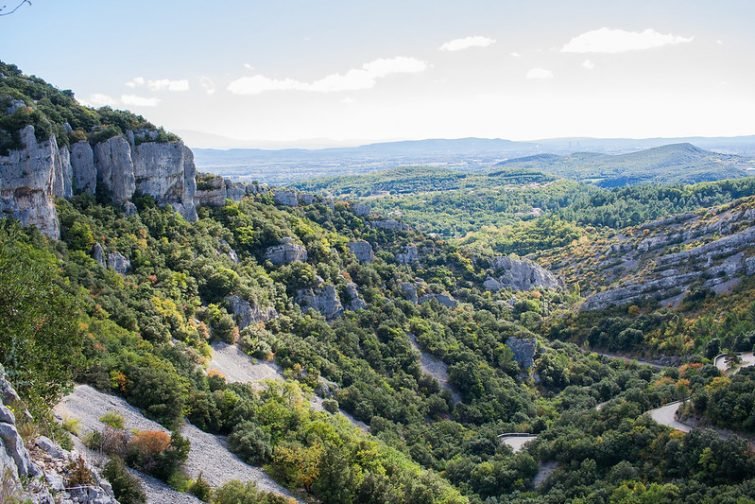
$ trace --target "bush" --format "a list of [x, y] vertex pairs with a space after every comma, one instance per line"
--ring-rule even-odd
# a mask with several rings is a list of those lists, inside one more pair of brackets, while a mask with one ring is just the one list
[[145, 504], [148, 500], [142, 483], [135, 477], [129, 473], [122, 459], [115, 457], [106, 464], [102, 475], [109, 481], [112, 486], [115, 496], [121, 504]]
[[124, 420], [123, 416], [118, 413], [114, 411], [107, 411], [103, 416], [99, 418], [100, 422], [106, 425], [115, 429], [124, 429]]
[[334, 414], [338, 412], [339, 408], [339, 404], [337, 400], [331, 399], [324, 399], [322, 405], [324, 410], [329, 413]]
[[269, 461], [272, 456], [272, 442], [270, 434], [264, 431], [256, 424], [252, 422], [246, 421], [238, 425], [228, 439], [230, 449], [246, 462], [257, 465], [261, 465]]
[[208, 482], [204, 480], [201, 471], [197, 478], [191, 485], [189, 491], [193, 495], [205, 502], [209, 502], [211, 495], [211, 488]]

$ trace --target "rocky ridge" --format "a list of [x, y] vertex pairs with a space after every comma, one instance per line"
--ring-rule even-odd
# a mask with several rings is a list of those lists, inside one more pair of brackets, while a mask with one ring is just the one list
[[664, 306], [677, 306], [688, 296], [701, 293], [725, 294], [737, 286], [745, 277], [755, 275], [755, 198], [749, 198], [703, 212], [683, 214], [626, 230], [605, 241], [574, 245], [561, 256], [548, 259], [552, 268], [573, 283], [579, 282], [586, 297], [581, 310], [593, 310], [654, 301]]

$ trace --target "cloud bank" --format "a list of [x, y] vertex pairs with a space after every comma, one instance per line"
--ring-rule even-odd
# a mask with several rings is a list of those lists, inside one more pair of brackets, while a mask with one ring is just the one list
[[239, 95], [255, 95], [270, 91], [300, 91], [322, 93], [363, 90], [373, 88], [378, 80], [396, 74], [407, 74], [423, 72], [428, 68], [428, 64], [418, 59], [407, 57], [377, 59], [364, 64], [359, 68], [351, 69], [343, 73], [332, 74], [311, 82], [306, 82], [288, 78], [278, 79], [260, 75], [239, 78], [231, 82], [227, 88], [231, 93]]
[[496, 40], [488, 37], [480, 36], [471, 36], [452, 40], [445, 43], [440, 46], [439, 50], [444, 51], [452, 52], [464, 50], [472, 48], [482, 48], [490, 46], [494, 44]]
[[143, 77], [135, 77], [124, 84], [129, 88], [136, 88], [146, 87], [153, 91], [168, 91], [175, 92], [188, 91], [190, 88], [188, 80], [184, 79], [176, 80], [164, 79], [148, 80]]
[[634, 51], [646, 50], [665, 46], [692, 42], [695, 37], [687, 37], [671, 34], [663, 34], [651, 29], [647, 29], [641, 32], [635, 32], [604, 27], [599, 29], [586, 32], [574, 37], [562, 47], [561, 52], [572, 53], [602, 53], [613, 54]]

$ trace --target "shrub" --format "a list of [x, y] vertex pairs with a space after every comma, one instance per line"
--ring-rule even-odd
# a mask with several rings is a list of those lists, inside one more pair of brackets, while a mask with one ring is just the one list
[[189, 492], [201, 500], [205, 502], [209, 502], [211, 495], [211, 488], [209, 484], [203, 477], [201, 471], [196, 480], [192, 483], [190, 487]]
[[122, 459], [115, 457], [106, 464], [102, 475], [109, 481], [112, 486], [115, 496], [121, 504], [145, 504], [148, 500], [142, 483], [135, 477], [129, 473]]
[[87, 465], [83, 457], [81, 455], [78, 459], [71, 461], [67, 469], [67, 480], [66, 484], [70, 487], [91, 485], [95, 482], [93, 473], [92, 472]]
[[256, 424], [252, 422], [246, 421], [238, 425], [228, 439], [230, 449], [246, 462], [257, 465], [263, 464], [269, 461], [272, 455], [272, 442], [270, 434], [264, 431]]
[[124, 429], [124, 417], [117, 412], [113, 411], [107, 411], [103, 416], [99, 418], [99, 421], [106, 425], [115, 429]]
[[78, 435], [80, 430], [80, 426], [81, 422], [75, 418], [64, 418], [62, 422], [62, 426], [64, 430], [74, 435]]
[[337, 400], [331, 399], [324, 399], [322, 405], [324, 410], [329, 413], [334, 414], [338, 412], [339, 408], [339, 404]]

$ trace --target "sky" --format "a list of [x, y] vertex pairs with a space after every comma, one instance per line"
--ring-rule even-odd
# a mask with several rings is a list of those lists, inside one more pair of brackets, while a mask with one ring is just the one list
[[[633, 137], [731, 136], [755, 134], [755, 2], [748, 0], [590, 0], [451, 1], [447, 0], [265, 0], [150, 0], [33, 0], [12, 15], [0, 17], [0, 58], [75, 94], [83, 104], [129, 109], [183, 136], [192, 147], [273, 146], [320, 146], [403, 139], [479, 137], [524, 140], [554, 137]], [[14, 6], [17, 0], [4, 0], [0, 5]]]

